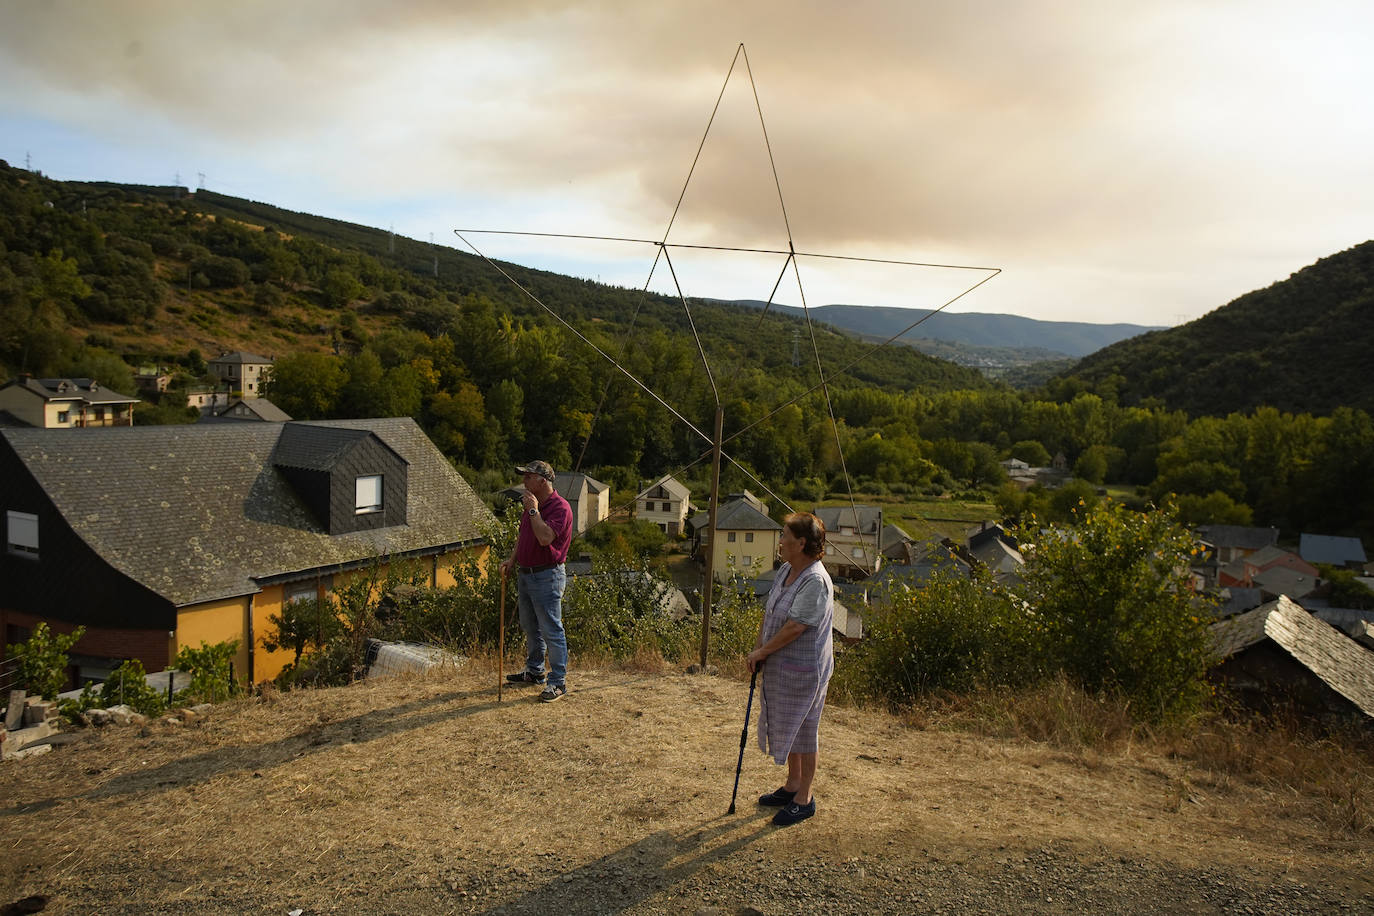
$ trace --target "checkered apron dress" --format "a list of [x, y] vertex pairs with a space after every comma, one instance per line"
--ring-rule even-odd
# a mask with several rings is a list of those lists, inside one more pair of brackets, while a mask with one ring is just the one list
[[758, 727], [759, 749], [773, 757], [776, 763], [784, 764], [789, 753], [814, 753], [818, 751], [818, 727], [833, 667], [832, 625], [833, 619], [833, 584], [823, 565], [817, 561], [802, 572], [790, 586], [784, 585], [791, 566], [785, 563], [778, 571], [765, 606], [762, 643], [766, 643], [784, 626], [798, 591], [807, 580], [819, 579], [825, 590], [826, 599], [823, 619], [818, 626], [809, 626], [791, 643], [769, 656], [764, 663]]

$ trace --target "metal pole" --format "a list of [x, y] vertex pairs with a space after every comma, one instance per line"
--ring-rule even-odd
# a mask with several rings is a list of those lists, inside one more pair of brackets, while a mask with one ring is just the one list
[[748, 728], [757, 675], [763, 663], [759, 661], [751, 675], [750, 687], [746, 709], [746, 714], [740, 740], [739, 755], [735, 780], [731, 801], [727, 814], [735, 814], [735, 804], [742, 767], [742, 760], [747, 740]]
[[723, 420], [723, 408], [718, 404], [715, 412], [714, 435], [712, 449], [712, 473], [708, 515], [708, 548], [705, 559], [702, 610], [702, 630], [700, 650], [700, 665], [704, 672], [707, 664], [710, 632], [710, 622], [714, 581], [714, 559], [718, 534], [716, 530], [717, 517]]

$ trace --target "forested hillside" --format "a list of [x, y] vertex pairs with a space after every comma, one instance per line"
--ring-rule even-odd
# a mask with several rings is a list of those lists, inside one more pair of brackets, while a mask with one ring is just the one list
[[[893, 346], [870, 353], [870, 345], [822, 326], [817, 343], [832, 381], [826, 398], [805, 344], [793, 360], [794, 318], [701, 301], [691, 315], [713, 371], [708, 375], [680, 302], [547, 273], [509, 268], [520, 281], [572, 327], [565, 327], [478, 258], [372, 229], [201, 191], [53, 181], [0, 163], [0, 374], [91, 377], [121, 392], [132, 392], [134, 367], [161, 367], [174, 377], [167, 395], [143, 395], [135, 423], [192, 422], [185, 392], [206, 380], [206, 359], [237, 348], [276, 359], [268, 396], [296, 419], [413, 415], [439, 447], [486, 493], [508, 483], [510, 462], [543, 456], [561, 468], [579, 466], [626, 495], [642, 481], [698, 462], [683, 476], [700, 491], [707, 481], [703, 458], [718, 396], [724, 411], [728, 453], [749, 471], [725, 470], [724, 489], [765, 485], [802, 507], [852, 486], [868, 500], [992, 495], [1007, 516], [1062, 517], [1097, 500], [1107, 483], [1135, 504], [1174, 502], [1186, 522], [1246, 524], [1374, 537], [1374, 424], [1366, 410], [1328, 405], [1369, 403], [1367, 379], [1357, 376], [1346, 348], [1368, 334], [1369, 245], [1329, 260], [1345, 266], [1259, 295], [1274, 332], [1261, 334], [1227, 307], [1194, 325], [1226, 324], [1231, 340], [1271, 341], [1296, 319], [1284, 303], [1299, 300], [1312, 341], [1303, 359], [1244, 374], [1238, 384], [1263, 404], [1270, 383], [1304, 384], [1327, 393], [1338, 377], [1351, 399], [1331, 393], [1315, 417], [1301, 405], [1190, 420], [1185, 412], [1147, 399], [1135, 380], [1156, 369], [1056, 379], [1034, 395], [992, 384], [976, 371]], [[1038, 467], [1061, 455], [1076, 480], [1061, 489], [1012, 487], [999, 462], [1013, 456]], [[1109, 353], [1167, 336], [1190, 354], [1187, 327], [1116, 345]], [[615, 356], [671, 410], [611, 365], [591, 344]], [[1172, 381], [1187, 372], [1162, 352], [1155, 359]]]
[[1374, 410], [1374, 374], [1369, 371], [1374, 352], [1374, 240], [1320, 260], [1283, 281], [1245, 295], [1191, 323], [1122, 341], [1088, 356], [1069, 372], [1095, 391], [1109, 386], [1124, 405], [1156, 401], [1194, 416], [1222, 416], [1267, 405], [1283, 411], [1328, 414], [1340, 406]]
[[[0, 174], [3, 308], [0, 312], [0, 360], [6, 373], [102, 375], [119, 390], [131, 389], [119, 363], [179, 364], [194, 371], [199, 360], [235, 347], [283, 358], [279, 378], [307, 384], [309, 396], [277, 386], [282, 407], [299, 418], [342, 412], [422, 415], [450, 455], [475, 467], [503, 465], [511, 454], [545, 454], [566, 466], [587, 445], [587, 463], [635, 466], [652, 453], [656, 468], [690, 460], [701, 451], [698, 437], [477, 257], [371, 229], [202, 191], [52, 181], [6, 166]], [[695, 426], [709, 430], [715, 398], [680, 303], [547, 273], [513, 269], [520, 282], [605, 352], [624, 355], [626, 366]], [[727, 413], [727, 435], [816, 383], [813, 359], [792, 365], [791, 317], [773, 316], [765, 322], [720, 305], [702, 303], [693, 313]], [[942, 390], [983, 386], [977, 373], [900, 349], [885, 349], [832, 379], [838, 390], [865, 383], [892, 390]], [[822, 360], [832, 371], [858, 361], [869, 347], [829, 330], [819, 340]], [[805, 471], [772, 448], [761, 448], [755, 463], [772, 471]], [[365, 361], [345, 382], [310, 354]], [[607, 379], [617, 383], [592, 428]]]

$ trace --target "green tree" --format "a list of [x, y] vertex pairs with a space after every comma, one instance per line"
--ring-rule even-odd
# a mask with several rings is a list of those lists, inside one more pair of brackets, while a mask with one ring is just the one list
[[297, 420], [325, 419], [335, 415], [337, 402], [347, 376], [341, 360], [335, 356], [319, 353], [298, 353], [284, 356], [275, 361], [271, 375], [263, 386], [263, 394], [284, 411]]
[[273, 629], [261, 639], [261, 643], [266, 650], [273, 652], [290, 648], [293, 652], [292, 666], [298, 665], [303, 654], [309, 648], [319, 650], [337, 636], [342, 626], [329, 602], [312, 598], [285, 602], [280, 614], [270, 614], [267, 621]]

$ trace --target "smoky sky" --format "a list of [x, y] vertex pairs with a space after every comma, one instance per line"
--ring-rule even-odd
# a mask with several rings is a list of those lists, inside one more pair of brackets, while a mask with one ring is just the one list
[[[528, 205], [579, 219], [578, 231], [651, 236], [663, 231], [695, 160], [676, 230], [683, 239], [746, 245], [776, 243], [790, 228], [800, 248], [890, 255], [927, 252], [1008, 269], [988, 310], [1097, 309], [1077, 319], [1165, 323], [1206, 310], [1368, 237], [1374, 207], [1367, 92], [1374, 83], [1368, 4], [1336, 0], [1296, 3], [1187, 0], [1125, 4], [1063, 2], [647, 3], [469, 2], [28, 2], [0, 0], [0, 109], [11, 118], [44, 117], [129, 145], [142, 135], [177, 137], [260, 168], [307, 175], [348, 196], [460, 199], [470, 195], [507, 206], [514, 221]], [[699, 160], [695, 154], [723, 85], [720, 106]]]

